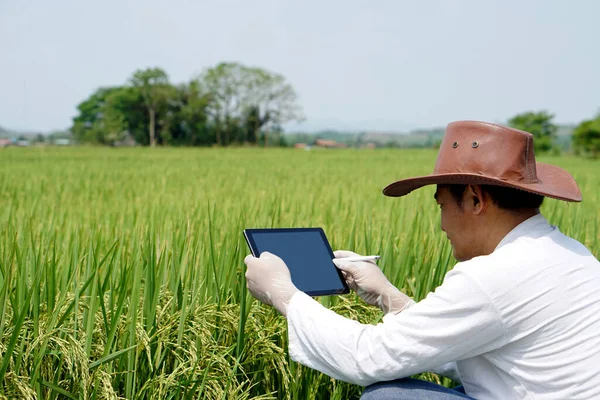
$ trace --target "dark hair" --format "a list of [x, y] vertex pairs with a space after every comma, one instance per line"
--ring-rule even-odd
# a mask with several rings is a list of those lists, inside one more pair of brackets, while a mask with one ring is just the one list
[[[495, 204], [500, 208], [508, 210], [516, 211], [524, 209], [537, 209], [543, 204], [544, 196], [517, 189], [499, 186], [487, 185], [479, 185], [484, 193], [487, 193]], [[460, 184], [454, 184], [452, 185], [439, 185], [448, 189], [452, 196], [462, 209], [462, 197], [468, 185]]]

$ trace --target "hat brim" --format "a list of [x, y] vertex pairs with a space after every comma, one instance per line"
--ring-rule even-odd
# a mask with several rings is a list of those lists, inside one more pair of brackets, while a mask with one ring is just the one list
[[500, 186], [518, 189], [556, 199], [571, 202], [582, 202], [582, 196], [575, 180], [567, 171], [553, 165], [542, 163], [536, 163], [536, 169], [539, 182], [533, 183], [525, 183], [502, 180], [477, 174], [463, 173], [434, 174], [400, 180], [392, 183], [383, 189], [383, 194], [390, 197], [401, 197], [415, 190], [424, 186], [436, 184], [482, 184]]

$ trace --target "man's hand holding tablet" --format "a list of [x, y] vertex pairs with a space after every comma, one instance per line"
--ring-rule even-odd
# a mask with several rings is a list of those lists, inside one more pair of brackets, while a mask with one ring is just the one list
[[263, 252], [258, 259], [249, 254], [244, 261], [247, 266], [246, 277], [247, 283], [247, 287], [254, 297], [266, 304], [271, 305], [277, 309], [282, 315], [287, 316], [287, 306], [295, 293], [299, 291], [292, 282], [290, 271], [282, 259], [268, 252]]
[[342, 272], [349, 288], [354, 291], [368, 304], [377, 306], [382, 309], [385, 313], [397, 313], [402, 311], [414, 303], [412, 299], [404, 294], [391, 284], [377, 265], [374, 260], [364, 261], [359, 260], [370, 257], [361, 256], [351, 251], [339, 250], [333, 253], [336, 257], [333, 261]]
[[341, 272], [332, 261], [334, 256], [325, 234], [321, 228], [273, 228], [271, 229], [247, 229], [243, 232], [254, 257], [258, 259], [265, 251], [278, 256], [288, 268], [294, 285], [303, 292], [311, 296], [319, 296], [350, 293]]
[[349, 251], [337, 251], [333, 253], [322, 229], [317, 228], [287, 229], [245, 229], [244, 234], [252, 253], [243, 260], [247, 266], [246, 276], [248, 289], [255, 297], [264, 303], [274, 306], [282, 315], [287, 315], [287, 306], [295, 293], [302, 291], [312, 296], [349, 293], [348, 287], [356, 292], [368, 304], [379, 306], [385, 312], [399, 312], [411, 305], [413, 301], [402, 293], [389, 282], [375, 262], [380, 256], [362, 256]]

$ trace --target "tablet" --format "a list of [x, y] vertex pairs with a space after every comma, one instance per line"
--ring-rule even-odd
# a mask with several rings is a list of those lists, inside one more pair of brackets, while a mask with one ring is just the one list
[[350, 292], [341, 273], [332, 261], [334, 255], [324, 232], [321, 228], [274, 228], [272, 229], [244, 229], [244, 235], [254, 257], [259, 257], [261, 253], [266, 251], [278, 256], [284, 261], [290, 270], [292, 281], [297, 288], [311, 296], [336, 295]]

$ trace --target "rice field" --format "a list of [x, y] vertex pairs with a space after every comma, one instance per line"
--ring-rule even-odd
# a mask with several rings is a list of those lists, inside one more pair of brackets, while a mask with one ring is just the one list
[[[422, 189], [403, 199], [384, 198], [380, 189], [397, 178], [431, 172], [437, 152], [433, 150], [365, 150], [309, 151], [286, 149], [208, 149], [10, 148], [0, 150], [0, 399], [357, 399], [362, 388], [333, 380], [290, 361], [287, 354], [286, 322], [275, 311], [254, 301], [245, 288], [243, 259], [249, 252], [241, 232], [245, 228], [272, 227], [323, 227], [334, 249], [349, 249], [364, 254], [381, 254], [380, 265], [391, 281], [419, 300], [436, 287], [454, 263], [449, 246], [439, 228], [439, 213], [433, 199], [434, 187]], [[585, 202], [573, 205], [547, 199], [541, 211], [563, 231], [581, 241], [598, 256], [600, 252], [600, 163], [566, 156], [540, 159], [567, 168], [580, 183]], [[320, 298], [327, 307], [366, 323], [376, 323], [382, 316], [378, 310], [363, 305], [354, 295]]]

